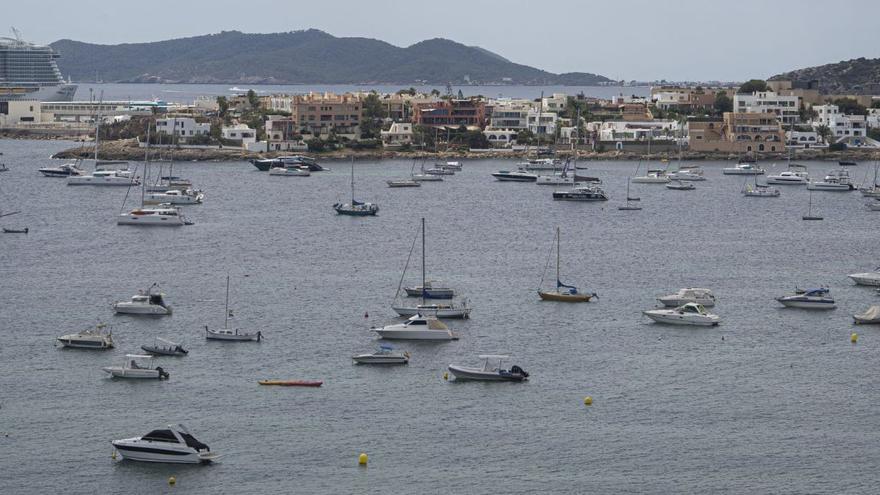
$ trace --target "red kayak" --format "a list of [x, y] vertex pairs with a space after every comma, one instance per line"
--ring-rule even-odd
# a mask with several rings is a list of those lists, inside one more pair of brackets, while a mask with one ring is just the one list
[[257, 382], [261, 385], [288, 386], [313, 387], [320, 387], [323, 383], [323, 381], [315, 380], [261, 380]]

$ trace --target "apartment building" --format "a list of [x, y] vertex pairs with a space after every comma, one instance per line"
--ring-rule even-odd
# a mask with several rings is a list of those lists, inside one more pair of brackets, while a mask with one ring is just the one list
[[359, 96], [351, 94], [338, 95], [331, 93], [310, 93], [305, 95], [298, 95], [293, 98], [290, 104], [290, 112], [297, 129], [301, 134], [324, 138], [332, 134], [354, 140], [360, 139], [361, 135], [360, 125], [362, 120], [362, 101]]
[[693, 117], [688, 119], [689, 149], [696, 151], [719, 152], [781, 152], [785, 150], [785, 134], [779, 121], [774, 113], [763, 113], [725, 112], [722, 118]]
[[433, 127], [443, 127], [447, 126], [456, 127], [463, 126], [473, 129], [482, 129], [485, 123], [486, 113], [486, 107], [484, 102], [478, 99], [451, 99], [428, 103], [422, 103], [414, 106], [413, 122], [417, 125]]
[[817, 113], [817, 117], [813, 119], [812, 123], [814, 127], [827, 126], [832, 132], [836, 139], [852, 137], [861, 138], [867, 136], [867, 123], [866, 116], [862, 115], [848, 115], [841, 113], [837, 105], [829, 104], [823, 105], [815, 105], [811, 108]]
[[797, 95], [784, 96], [771, 91], [765, 91], [763, 92], [756, 92], [749, 94], [734, 94], [734, 112], [739, 113], [769, 113], [774, 114], [781, 123], [785, 125], [798, 123], [800, 119], [799, 115], [800, 99]]
[[176, 136], [178, 142], [185, 143], [187, 140], [197, 136], [210, 135], [211, 127], [211, 123], [197, 123], [194, 118], [184, 117], [175, 117], [171, 118], [156, 119], [156, 131], [161, 134]]

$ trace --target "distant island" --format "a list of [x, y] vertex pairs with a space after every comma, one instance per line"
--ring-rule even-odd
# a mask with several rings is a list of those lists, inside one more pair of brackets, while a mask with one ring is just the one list
[[770, 80], [790, 80], [802, 87], [811, 84], [818, 87], [822, 94], [880, 94], [880, 59], [867, 59], [863, 57], [845, 61], [795, 70], [771, 77]]
[[614, 83], [602, 75], [582, 72], [556, 74], [513, 62], [483, 48], [467, 46], [447, 39], [431, 39], [403, 48], [375, 39], [336, 37], [319, 30], [310, 29], [285, 33], [251, 34], [235, 31], [155, 42], [112, 45], [99, 45], [64, 39], [50, 45], [62, 55], [58, 63], [61, 72], [77, 81], [95, 81], [126, 83], [322, 84], [456, 84], [579, 85], [586, 86]]

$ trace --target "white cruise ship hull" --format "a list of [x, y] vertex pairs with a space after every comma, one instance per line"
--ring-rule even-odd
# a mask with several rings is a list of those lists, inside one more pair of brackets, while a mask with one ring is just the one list
[[13, 84], [12, 86], [5, 85], [0, 87], [0, 99], [7, 100], [33, 100], [43, 102], [58, 102], [73, 101], [78, 86], [73, 84], [66, 84], [50, 85], [37, 87], [17, 86]]

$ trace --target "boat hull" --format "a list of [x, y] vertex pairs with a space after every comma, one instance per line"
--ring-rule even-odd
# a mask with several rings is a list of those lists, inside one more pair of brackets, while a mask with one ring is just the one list
[[438, 318], [469, 318], [470, 308], [446, 308], [416, 307], [395, 306], [391, 308], [401, 316], [410, 317], [419, 314], [436, 316]]
[[568, 294], [551, 291], [538, 291], [538, 295], [542, 300], [562, 302], [588, 302], [592, 299], [592, 294]]
[[282, 386], [289, 387], [293, 386], [302, 387], [320, 387], [324, 382], [317, 380], [261, 380], [257, 382], [259, 385], [268, 386]]
[[405, 356], [401, 355], [393, 355], [385, 356], [370, 354], [363, 355], [358, 355], [351, 358], [358, 364], [368, 364], [391, 365], [399, 365], [408, 364], [409, 359]]
[[113, 305], [115, 312], [121, 314], [148, 315], [153, 315], [162, 316], [171, 314], [171, 310], [172, 309], [156, 305], [138, 305], [125, 302], [120, 302]]
[[847, 276], [855, 282], [857, 285], [872, 286], [880, 286], [880, 273], [875, 274], [869, 273], [864, 274], [854, 274]]
[[777, 301], [784, 306], [794, 308], [807, 309], [828, 310], [835, 309], [836, 305], [834, 301], [812, 301], [796, 300], [781, 298], [777, 298]]
[[847, 184], [823, 183], [807, 183], [807, 189], [809, 190], [826, 191], [845, 192], [854, 190], [854, 186]]
[[378, 328], [372, 329], [378, 334], [380, 338], [387, 340], [411, 340], [434, 341], [446, 341], [457, 340], [457, 338], [451, 331], [447, 330], [418, 329], [418, 330], [402, 328], [393, 328], [387, 327], [385, 328]]
[[644, 311], [643, 314], [647, 316], [652, 320], [658, 323], [671, 325], [694, 326], [716, 326], [720, 323], [719, 319], [701, 318], [695, 318], [689, 315], [671, 314], [658, 313], [651, 311]]
[[102, 177], [80, 176], [68, 176], [67, 185], [113, 186], [128, 187], [141, 185], [137, 179], [114, 177]]
[[213, 340], [231, 342], [256, 341], [258, 342], [262, 339], [260, 331], [255, 334], [249, 334], [229, 333], [215, 332], [208, 330], [206, 332], [206, 339]]
[[155, 355], [170, 356], [186, 356], [187, 353], [174, 349], [170, 349], [165, 347], [149, 346], [145, 345], [140, 348], [148, 353]]
[[448, 365], [448, 371], [454, 375], [457, 380], [493, 381], [506, 381], [521, 382], [527, 379], [525, 376], [518, 374], [503, 374], [497, 371], [487, 371], [477, 368], [470, 368], [453, 365]]
[[158, 369], [137, 369], [117, 367], [106, 367], [101, 369], [115, 378], [136, 379], [163, 379], [162, 371]]
[[156, 227], [177, 227], [182, 226], [186, 223], [180, 216], [162, 215], [145, 215], [123, 214], [118, 217], [117, 222], [118, 225], [132, 225]]
[[173, 444], [160, 446], [152, 442], [145, 442], [138, 439], [128, 439], [110, 442], [123, 459], [133, 461], [159, 463], [184, 464], [198, 464], [211, 462], [210, 456], [202, 456], [193, 449]]
[[93, 340], [80, 340], [72, 338], [60, 337], [56, 339], [61, 343], [63, 347], [85, 349], [89, 349], [104, 350], [112, 348], [113, 346], [112, 342]]
[[499, 181], [514, 182], [537, 182], [537, 176], [531, 175], [513, 175], [498, 173], [490, 174]]

